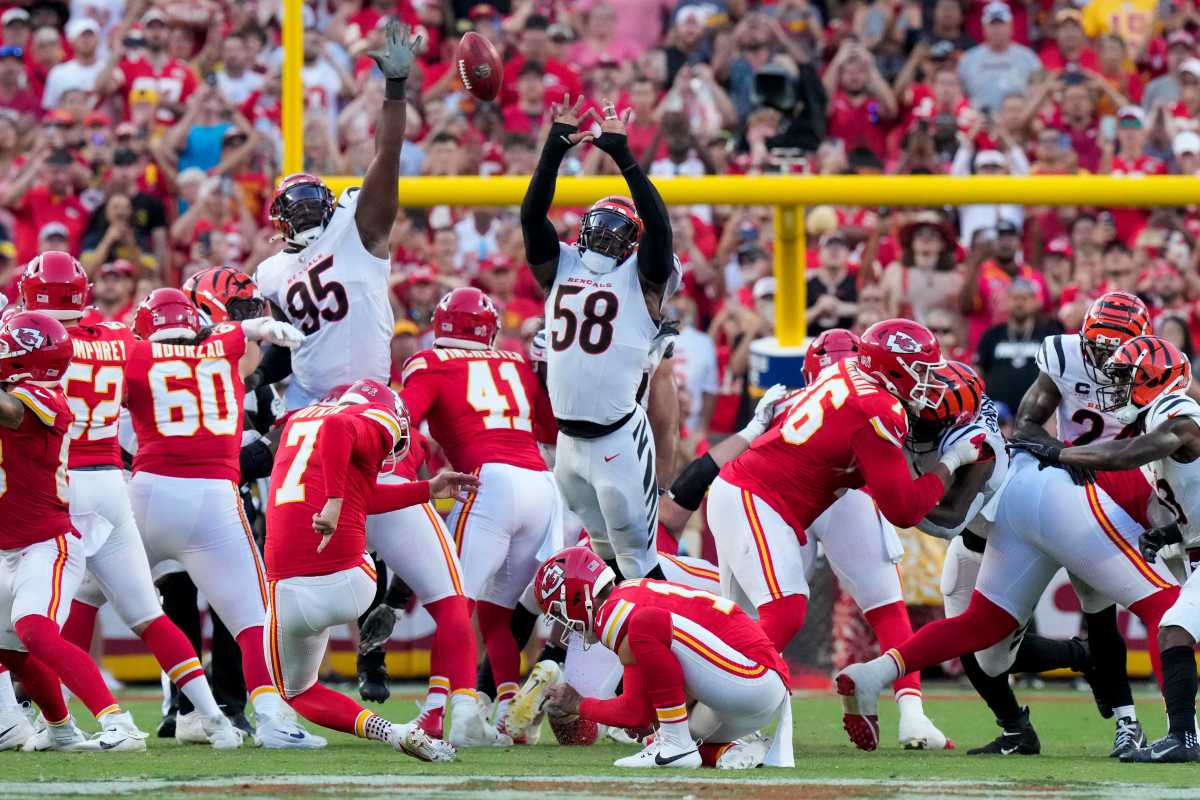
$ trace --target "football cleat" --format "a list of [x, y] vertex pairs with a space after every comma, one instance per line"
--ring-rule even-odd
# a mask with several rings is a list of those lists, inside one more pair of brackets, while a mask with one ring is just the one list
[[452, 710], [449, 741], [455, 748], [474, 747], [506, 747], [513, 745], [513, 739], [488, 722], [484, 707], [476, 697], [455, 698]]
[[1119, 758], [1128, 753], [1147, 746], [1147, 740], [1139, 722], [1128, 717], [1122, 717], [1117, 720], [1113, 747], [1109, 757]]
[[1001, 735], [988, 744], [968, 750], [968, 755], [1040, 755], [1040, 741], [1029, 719], [1029, 709], [1025, 706], [1019, 716], [1010, 720], [996, 720], [1002, 731]]
[[23, 711], [18, 707], [13, 710], [0, 713], [0, 751], [18, 749], [22, 747], [24, 743], [35, 735], [36, 731]]
[[419, 715], [413, 722], [423, 730], [430, 738], [439, 739], [443, 738], [445, 709], [442, 705], [434, 708], [423, 709]]
[[26, 740], [21, 748], [23, 752], [43, 752], [47, 751], [70, 752], [96, 752], [100, 750], [99, 745], [95, 739], [91, 739], [77, 727], [73, 718], [69, 716], [65, 723], [53, 726], [48, 725]]
[[738, 770], [751, 769], [761, 766], [770, 749], [771, 741], [760, 733], [755, 733], [731, 744], [718, 758], [715, 765], [716, 769]]
[[[513, 744], [523, 746], [531, 744], [531, 738], [530, 733], [537, 729], [532, 725], [524, 732], [519, 732], [515, 735], [509, 732], [506, 726], [504, 717], [496, 723], [497, 732], [510, 739]], [[545, 715], [539, 714], [535, 719], [535, 725], [540, 725], [540, 718]], [[536, 736], [532, 743], [536, 744]]]
[[843, 727], [851, 740], [860, 750], [871, 751], [877, 749], [880, 738], [880, 730], [877, 711], [878, 697], [883, 685], [878, 669], [872, 667], [874, 661], [849, 665], [835, 676], [836, 690], [842, 699], [843, 711]]
[[524, 736], [533, 725], [536, 718], [542, 710], [546, 688], [561, 681], [562, 671], [559, 664], [550, 660], [542, 660], [534, 666], [524, 684], [513, 697], [509, 704], [503, 723], [506, 732], [516, 740], [520, 736]]
[[631, 735], [627, 730], [622, 728], [609, 726], [606, 730], [607, 737], [620, 744], [639, 744], [640, 740]]
[[198, 711], [178, 716], [175, 740], [181, 744], [208, 744], [219, 750], [239, 748], [243, 744], [244, 733], [222, 714], [215, 717], [205, 717]]
[[120, 712], [105, 716], [103, 729], [92, 737], [92, 741], [96, 743], [100, 751], [113, 752], [124, 752], [145, 751], [147, 747], [145, 740], [149, 735], [138, 729], [129, 712]]
[[397, 750], [424, 762], [450, 762], [456, 759], [456, 750], [452, 744], [443, 740], [430, 738], [418, 725], [411, 724], [392, 724], [387, 741]]
[[234, 727], [242, 731], [245, 737], [253, 737], [255, 733], [255, 727], [249, 721], [245, 715], [244, 711], [239, 711], [233, 714], [225, 713], [230, 720]]
[[1194, 732], [1188, 732], [1181, 736], [1169, 733], [1164, 737], [1146, 746], [1123, 753], [1120, 757], [1121, 761], [1127, 763], [1181, 763], [1200, 762], [1200, 745]]
[[614, 766], [625, 768], [683, 768], [690, 769], [699, 768], [702, 764], [702, 758], [693, 741], [690, 749], [678, 748], [656, 740], [638, 753], [614, 761]]
[[599, 736], [599, 727], [596, 722], [578, 717], [570, 719], [559, 717], [549, 716], [551, 730], [560, 746], [588, 746], [594, 744]]
[[325, 747], [327, 743], [324, 738], [308, 732], [297, 722], [280, 716], [259, 714], [254, 739], [255, 745], [269, 749], [319, 749]]
[[204, 727], [202, 715], [199, 711], [194, 710], [189, 714], [178, 713], [175, 718], [175, 730], [174, 739], [181, 744], [207, 744], [208, 740]]
[[178, 712], [177, 708], [173, 706], [163, 717], [156, 730], [156, 738], [175, 738], [177, 730], [177, 724]]
[[914, 713], [906, 714], [901, 713], [899, 724], [899, 740], [904, 749], [911, 750], [925, 750], [955, 749], [955, 744], [923, 713], [918, 714]]

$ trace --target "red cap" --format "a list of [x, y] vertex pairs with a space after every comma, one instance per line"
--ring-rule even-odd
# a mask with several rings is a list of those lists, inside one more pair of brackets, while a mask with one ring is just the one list
[[406, 284], [411, 285], [418, 283], [435, 283], [437, 279], [436, 271], [426, 267], [421, 267], [413, 270], [409, 273], [406, 279]]
[[108, 114], [101, 111], [92, 111], [87, 114], [84, 119], [85, 126], [91, 127], [100, 126], [107, 127], [112, 124], [111, 118]]
[[480, 273], [492, 272], [500, 270], [514, 270], [516, 266], [508, 256], [498, 255], [495, 257], [483, 260], [480, 264]]
[[102, 265], [99, 270], [99, 275], [102, 277], [110, 275], [117, 275], [127, 277], [135, 277], [136, 271], [132, 263], [124, 259], [118, 259]]
[[1046, 245], [1045, 252], [1048, 255], [1054, 255], [1064, 257], [1070, 259], [1073, 255], [1073, 250], [1068, 236], [1058, 236], [1053, 239]]
[[47, 113], [43, 120], [45, 123], [53, 125], [74, 125], [77, 121], [74, 115], [70, 112], [64, 109], [53, 109]]

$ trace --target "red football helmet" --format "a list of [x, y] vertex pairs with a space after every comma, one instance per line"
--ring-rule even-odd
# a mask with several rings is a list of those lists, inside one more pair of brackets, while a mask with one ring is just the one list
[[266, 315], [267, 306], [253, 278], [236, 267], [216, 267], [197, 272], [183, 284], [183, 291], [195, 307], [213, 324], [228, 321], [241, 321]]
[[88, 294], [89, 281], [86, 273], [78, 261], [69, 254], [61, 251], [47, 251], [29, 261], [19, 281], [18, 289], [25, 310], [38, 311], [60, 320], [75, 320], [82, 317]]
[[1100, 387], [1096, 392], [1103, 411], [1115, 411], [1123, 424], [1133, 423], [1139, 409], [1146, 407], [1161, 395], [1186, 391], [1191, 381], [1191, 366], [1189, 360], [1169, 341], [1153, 336], [1139, 336], [1125, 342], [1110, 358], [1102, 370], [1112, 385]]
[[567, 548], [550, 557], [538, 570], [533, 581], [536, 601], [543, 612], [564, 625], [565, 629], [560, 639], [566, 647], [569, 632], [573, 631], [580, 634], [587, 644], [587, 634], [593, 632], [596, 607], [595, 599], [602, 590], [616, 581], [615, 573], [601, 558], [588, 548], [575, 546]]
[[908, 441], [914, 451], [921, 452], [921, 445], [929, 446], [936, 445], [942, 433], [949, 428], [969, 423], [977, 417], [982, 406], [985, 388], [984, 382], [973, 368], [959, 361], [949, 361], [934, 371], [934, 378], [945, 386], [937, 405], [925, 407], [915, 414], [910, 414], [910, 433]]
[[832, 328], [818, 335], [809, 345], [802, 368], [805, 384], [810, 385], [814, 382], [821, 371], [837, 362], [858, 356], [860, 342], [859, 337], [850, 331], [842, 328]]
[[860, 339], [858, 362], [862, 371], [878, 379], [888, 391], [904, 403], [912, 413], [916, 413], [925, 408], [937, 407], [946, 386], [934, 376], [934, 370], [944, 364], [939, 344], [933, 334], [924, 325], [905, 319], [891, 319], [875, 323], [865, 331]]
[[150, 293], [137, 308], [134, 319], [134, 332], [139, 338], [153, 342], [174, 339], [194, 339], [201, 326], [197, 311], [182, 291], [172, 288], [159, 288]]
[[479, 344], [490, 348], [501, 323], [498, 311], [490, 297], [478, 289], [471, 287], [463, 287], [452, 290], [441, 299], [433, 314], [434, 346], [478, 348]]
[[282, 179], [273, 195], [269, 207], [269, 219], [287, 242], [299, 248], [309, 245], [319, 237], [329, 222], [335, 210], [335, 199], [330, 189], [317, 177], [307, 173], [295, 173]]
[[1113, 291], [1105, 294], [1093, 302], [1084, 319], [1080, 331], [1085, 371], [1095, 382], [1104, 383], [1102, 372], [1107, 361], [1122, 345], [1135, 337], [1150, 334], [1150, 315], [1143, 301], [1135, 295], [1120, 291]]
[[580, 251], [589, 250], [614, 258], [618, 264], [624, 261], [633, 253], [645, 227], [632, 200], [627, 197], [614, 195], [603, 198], [595, 203], [583, 217], [577, 244]]
[[397, 459], [403, 459], [407, 454], [411, 439], [410, 431], [411, 419], [407, 408], [399, 394], [382, 382], [372, 379], [360, 379], [349, 385], [337, 399], [337, 404], [356, 404], [365, 403], [385, 406], [393, 412], [399, 430], [395, 434], [396, 441], [392, 451], [392, 456]]
[[28, 381], [56, 383], [61, 380], [71, 361], [73, 352], [70, 336], [64, 325], [58, 320], [41, 311], [22, 311], [6, 317], [0, 325], [0, 382], [13, 383]]

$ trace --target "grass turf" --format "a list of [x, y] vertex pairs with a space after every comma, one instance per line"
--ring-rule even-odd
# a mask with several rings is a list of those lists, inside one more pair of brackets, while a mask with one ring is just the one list
[[[781, 778], [816, 781], [1008, 781], [1024, 786], [1048, 787], [1115, 782], [1168, 787], [1195, 787], [1199, 775], [1194, 765], [1125, 765], [1107, 757], [1113, 734], [1112, 722], [1099, 719], [1089, 695], [1061, 690], [1020, 692], [1022, 699], [1032, 706], [1032, 718], [1042, 741], [1041, 757], [970, 757], [964, 750], [988, 741], [998, 732], [986, 708], [973, 695], [956, 689], [932, 686], [926, 699], [926, 712], [959, 746], [954, 752], [903, 752], [896, 743], [896, 706], [887, 700], [881, 702], [882, 748], [873, 754], [856, 751], [842, 732], [838, 698], [823, 694], [795, 698], [795, 770], [764, 769], [739, 774], [703, 770], [704, 777], [753, 782]], [[236, 752], [215, 752], [203, 746], [180, 747], [172, 740], [151, 739], [149, 754], [38, 754], [0, 753], [0, 796], [24, 796], [30, 787], [4, 786], [42, 781], [100, 782], [119, 779], [160, 778], [185, 781], [242, 776], [262, 777], [302, 775], [495, 776], [533, 777], [629, 775], [610, 766], [613, 760], [635, 749], [606, 741], [588, 748], [558, 748], [547, 728], [539, 746], [462, 751], [456, 764], [435, 766], [416, 762], [379, 744], [324, 731], [330, 746], [322, 751], [266, 751], [248, 746]], [[158, 703], [148, 695], [131, 694], [121, 699], [144, 730], [153, 731], [159, 719]], [[1141, 692], [1137, 709], [1150, 738], [1163, 734], [1166, 722], [1157, 695]], [[380, 711], [392, 720], [409, 720], [415, 713], [412, 693], [396, 694]], [[337, 796], [364, 796], [380, 792], [340, 787]], [[307, 796], [316, 790], [298, 787], [285, 791], [292, 796]], [[84, 711], [75, 709], [85, 729], [96, 727]], [[615, 795], [611, 785], [603, 794]], [[478, 794], [493, 794], [483, 787]]]

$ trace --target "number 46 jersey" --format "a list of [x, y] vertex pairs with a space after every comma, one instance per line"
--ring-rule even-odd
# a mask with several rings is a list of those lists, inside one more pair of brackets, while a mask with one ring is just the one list
[[390, 344], [395, 320], [389, 301], [390, 260], [376, 257], [364, 247], [354, 217], [361, 192], [356, 186], [344, 191], [325, 230], [315, 242], [298, 252], [281, 252], [261, 262], [255, 276], [262, 294], [283, 312], [287, 320], [306, 334], [304, 342], [291, 353], [293, 380], [287, 395], [289, 409], [306, 406], [324, 396], [332, 388], [366, 378], [388, 383], [390, 368]]

